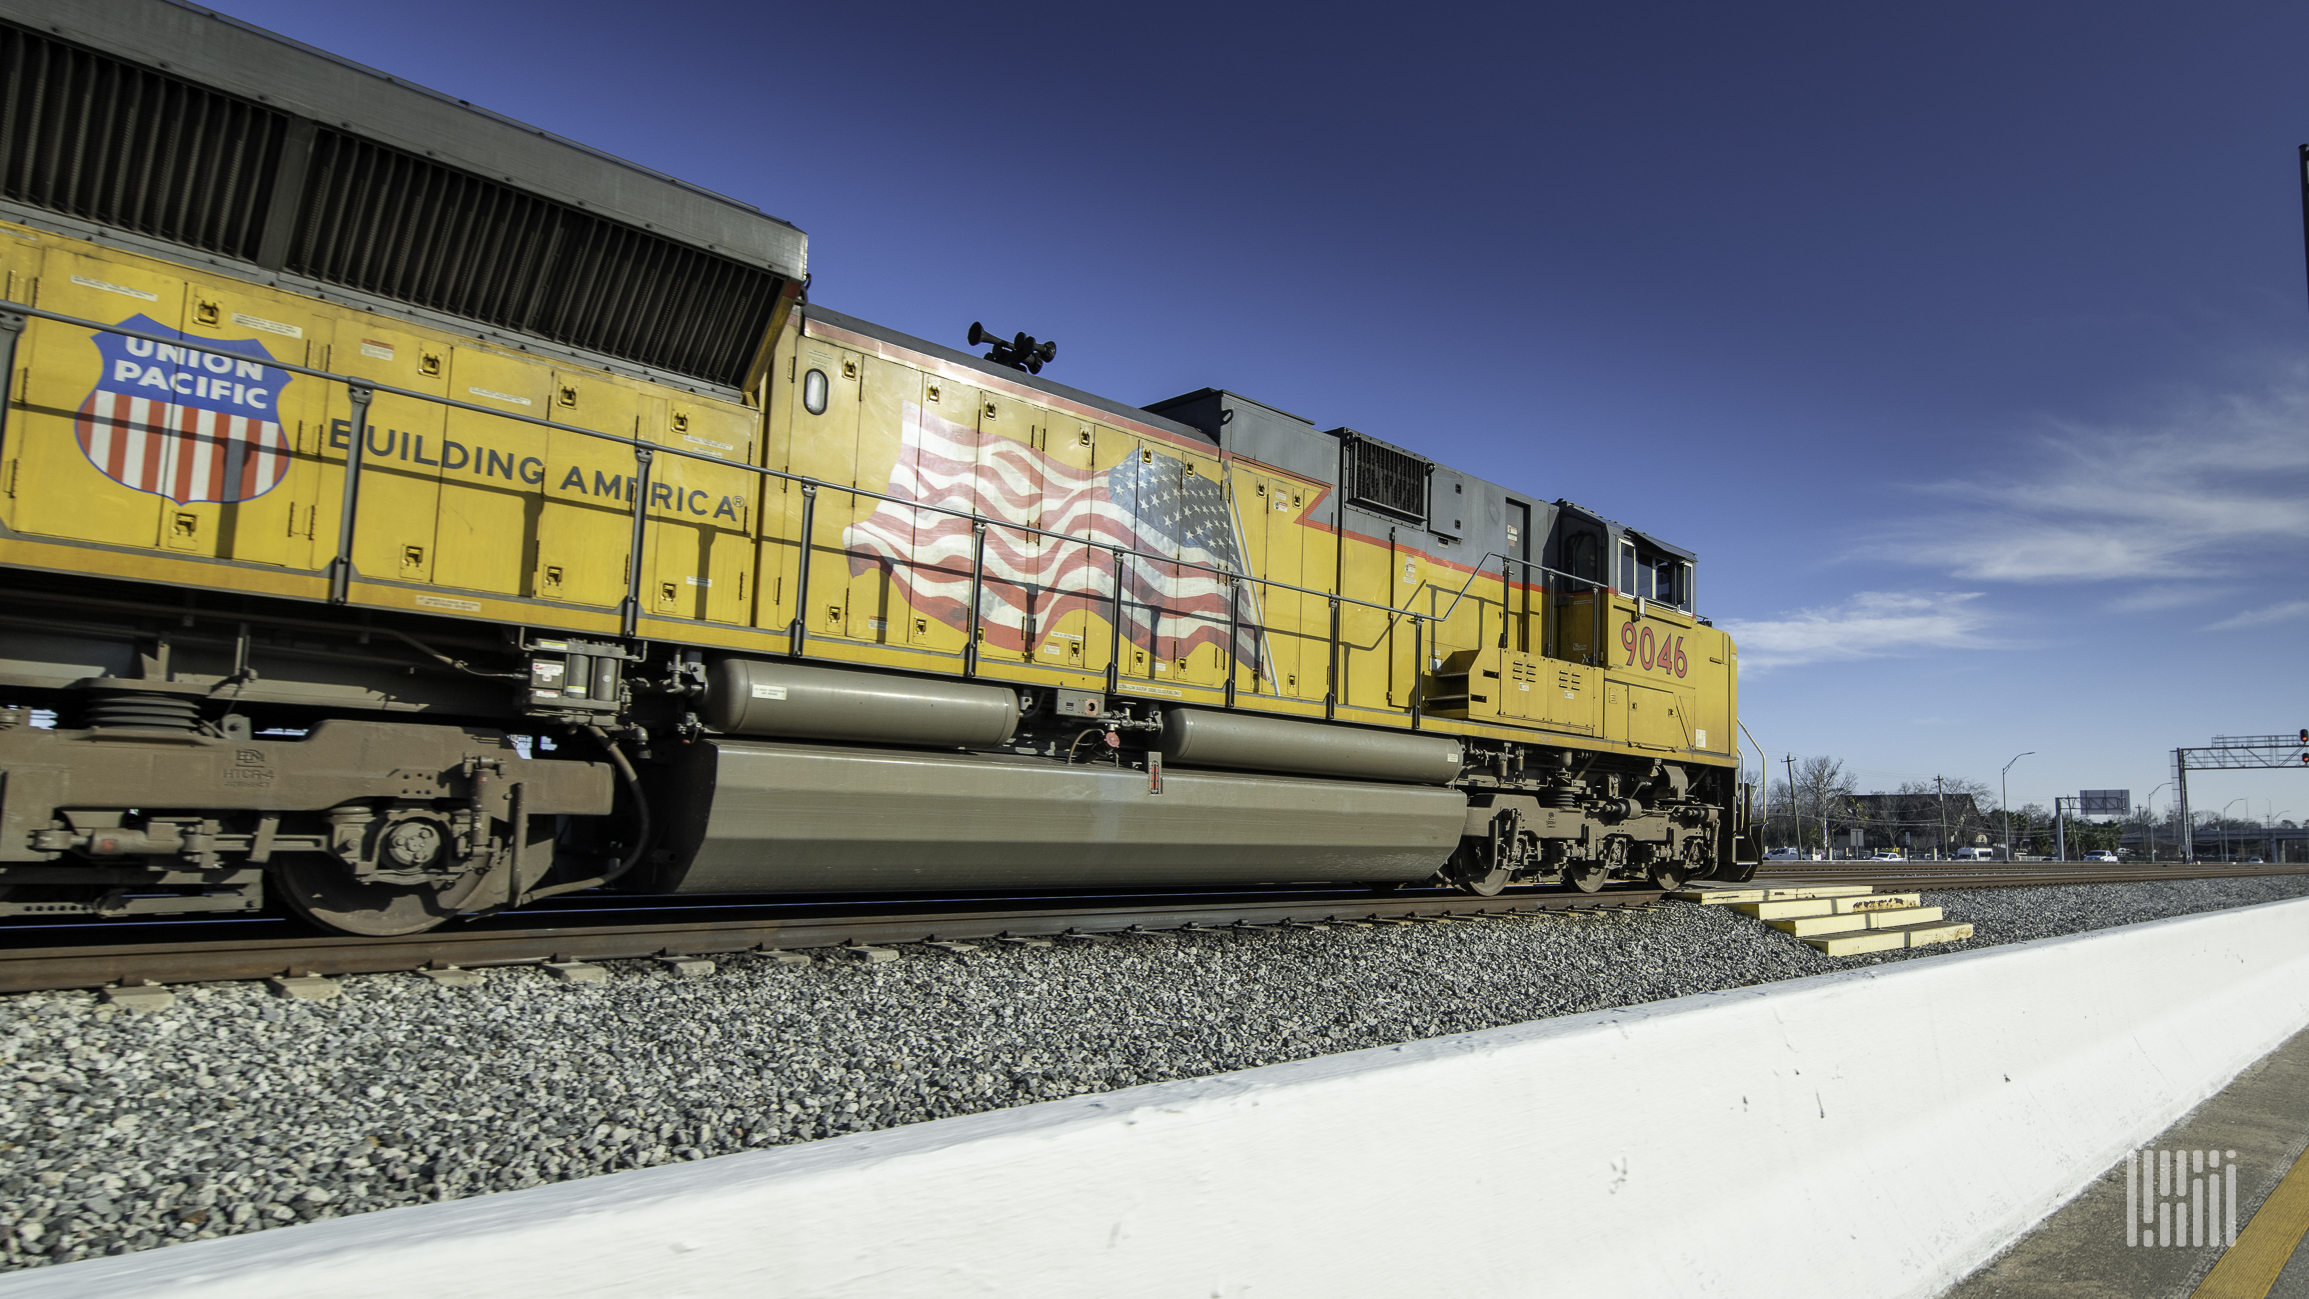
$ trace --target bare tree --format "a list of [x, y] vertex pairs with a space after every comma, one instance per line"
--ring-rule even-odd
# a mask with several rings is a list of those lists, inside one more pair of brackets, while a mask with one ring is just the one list
[[1901, 829], [1919, 844], [1933, 844], [1943, 852], [1974, 845], [1976, 838], [1988, 834], [1989, 814], [1997, 807], [1993, 789], [1984, 783], [1964, 777], [1939, 777], [1933, 780], [1908, 780], [1894, 791], [1903, 801]]
[[2023, 853], [2039, 856], [2050, 855], [2053, 846], [2052, 813], [2041, 804], [2028, 803], [2012, 810], [2011, 819], [2016, 856]]
[[1773, 786], [1771, 800], [1776, 817], [1775, 824], [1786, 831], [1785, 841], [1796, 846], [1828, 846], [1828, 824], [1837, 812], [1838, 799], [1852, 792], [1852, 780], [1840, 760], [1822, 756], [1795, 760], [1793, 790], [1785, 778]]

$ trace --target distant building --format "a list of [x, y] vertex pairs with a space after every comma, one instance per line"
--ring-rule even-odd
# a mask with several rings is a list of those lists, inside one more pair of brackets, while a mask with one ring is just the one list
[[1841, 822], [1838, 829], [1859, 835], [1867, 851], [1890, 849], [1909, 855], [1929, 855], [1941, 846], [1944, 825], [1948, 851], [1994, 843], [1992, 826], [1970, 794], [1923, 793], [1846, 795], [1837, 799], [1830, 818]]

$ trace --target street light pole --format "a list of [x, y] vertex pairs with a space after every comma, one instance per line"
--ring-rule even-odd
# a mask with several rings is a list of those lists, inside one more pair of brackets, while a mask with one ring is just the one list
[[2233, 799], [2225, 805], [2221, 814], [2221, 828], [2223, 861], [2227, 862], [2231, 856], [2230, 843], [2230, 835], [2227, 827], [2228, 815], [2228, 809], [2234, 807], [2239, 802], [2248, 800], [2241, 798]]
[[2004, 766], [2000, 772], [2000, 800], [2002, 807], [2004, 838], [2005, 861], [2009, 862], [2013, 860], [2010, 826], [2009, 793], [2006, 778], [2010, 768], [2023, 757], [2032, 755], [2034, 751], [2028, 751], [2016, 756]]
[[2174, 782], [2168, 781], [2152, 790], [2144, 801], [2147, 817], [2144, 823], [2144, 832], [2149, 852], [2149, 861], [2153, 864], [2157, 861], [2156, 853], [2153, 808], [2155, 794], [2170, 786]]

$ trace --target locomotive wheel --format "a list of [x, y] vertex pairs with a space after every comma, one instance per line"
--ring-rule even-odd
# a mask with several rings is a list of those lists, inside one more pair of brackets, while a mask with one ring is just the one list
[[431, 930], [456, 915], [454, 908], [443, 905], [444, 893], [431, 887], [358, 882], [341, 862], [326, 854], [302, 853], [284, 857], [274, 865], [270, 880], [292, 909], [319, 927], [353, 935], [382, 937], [403, 936]]
[[1609, 867], [1599, 863], [1570, 863], [1563, 870], [1564, 885], [1583, 893], [1594, 893], [1600, 890], [1606, 880]]
[[1502, 892], [1509, 882], [1510, 873], [1504, 869], [1497, 869], [1484, 874], [1464, 876], [1455, 880], [1456, 887], [1472, 895], [1483, 897], [1492, 897]]
[[1693, 871], [1688, 863], [1676, 862], [1657, 862], [1648, 869], [1648, 877], [1654, 886], [1665, 891], [1673, 891], [1682, 887], [1691, 878]]
[[1462, 891], [1481, 897], [1497, 896], [1509, 882], [1511, 873], [1507, 868], [1491, 866], [1491, 853], [1483, 847], [1481, 840], [1465, 839], [1446, 864], [1445, 874], [1450, 883]]

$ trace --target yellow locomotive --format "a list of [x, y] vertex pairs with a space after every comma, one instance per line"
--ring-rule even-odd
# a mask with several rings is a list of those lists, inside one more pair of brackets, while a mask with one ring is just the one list
[[86, 26], [32, 20], [82, 9], [0, 0], [0, 264], [9, 395], [0, 432], [0, 916], [245, 911], [276, 897], [327, 927], [387, 935], [601, 885], [652, 893], [1441, 880], [1486, 895], [1512, 884], [1744, 877], [1734, 645], [1694, 612], [1694, 555], [1582, 508], [1488, 483], [1349, 428], [1330, 429], [1219, 389], [1134, 408], [1044, 380], [1031, 339], [977, 357], [808, 304], [801, 232], [747, 207], [168, 0], [85, 7]]

